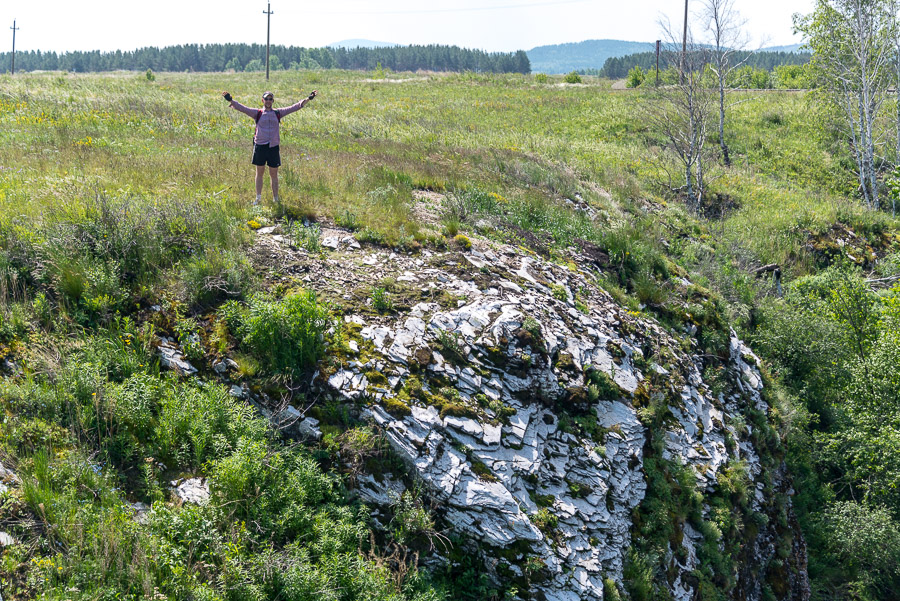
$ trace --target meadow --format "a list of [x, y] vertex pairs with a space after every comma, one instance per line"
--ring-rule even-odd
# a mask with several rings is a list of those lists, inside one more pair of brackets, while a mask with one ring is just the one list
[[[368, 430], [352, 423], [312, 451], [285, 444], [219, 385], [191, 384], [161, 374], [153, 355], [157, 329], [188, 341], [202, 318], [220, 314], [224, 330], [203, 333], [211, 345], [242, 339], [248, 347], [270, 335], [248, 317], [283, 312], [286, 320], [320, 311], [313, 300], [274, 301], [248, 255], [254, 227], [278, 221], [301, 230], [310, 222], [356, 229], [358, 240], [407, 252], [447, 247], [458, 233], [480, 235], [527, 246], [561, 261], [566, 249], [586, 241], [600, 246], [616, 268], [601, 278], [603, 287], [635, 311], [648, 311], [675, 329], [700, 316], [673, 310], [676, 276], [689, 276], [720, 334], [732, 326], [758, 341], [773, 363], [774, 385], [787, 399], [779, 419], [796, 467], [815, 495], [799, 504], [813, 525], [817, 502], [836, 498], [813, 474], [808, 423], [790, 417], [817, 411], [805, 399], [815, 365], [792, 371], [803, 352], [762, 326], [817, 315], [812, 285], [785, 310], [775, 298], [774, 283], [751, 275], [752, 268], [777, 262], [789, 283], [809, 278], [849, 254], [856, 284], [865, 275], [899, 272], [897, 222], [887, 214], [860, 207], [844, 149], [822, 125], [823, 115], [805, 92], [736, 93], [728, 137], [735, 166], [711, 172], [708, 216], [693, 214], [666, 185], [659, 136], [651, 127], [652, 93], [613, 90], [609, 80], [586, 78], [582, 85], [524, 75], [277, 71], [267, 83], [261, 74], [116, 73], [104, 74], [37, 73], [0, 76], [0, 363], [11, 361], [0, 388], [4, 411], [0, 460], [22, 475], [22, 493], [0, 495], [0, 521], [27, 543], [4, 548], [0, 569], [7, 598], [316, 598], [317, 583], [328, 582], [338, 599], [480, 599], [500, 596], [463, 557], [455, 573], [429, 575], [392, 556], [413, 532], [427, 537], [435, 527], [422, 503], [405, 504], [393, 540], [368, 543], [363, 510], [345, 501], [343, 474], [326, 469], [355, 454], [381, 458], [379, 440]], [[226, 107], [221, 90], [254, 107], [264, 89], [274, 91], [276, 107], [289, 105], [315, 89], [320, 97], [282, 122], [281, 200], [276, 206], [266, 180], [262, 205], [253, 206], [252, 120]], [[217, 505], [205, 508], [164, 506], [163, 475], [207, 473]], [[421, 191], [443, 193], [452, 201], [432, 224], [420, 220], [416, 199]], [[248, 351], [244, 373], [289, 377], [290, 365], [267, 365]], [[127, 503], [138, 500], [162, 507], [145, 525], [130, 520]], [[840, 554], [813, 534], [823, 573], [840, 561]], [[304, 369], [322, 355], [311, 341], [308, 355], [292, 360]], [[566, 199], [591, 207], [593, 219], [571, 209]], [[872, 341], [892, 322], [873, 318]], [[268, 505], [246, 502], [261, 490], [273, 500]], [[721, 336], [705, 350], [713, 357], [721, 350]], [[250, 314], [225, 302], [247, 300]], [[823, 591], [842, 587], [823, 576]], [[831, 392], [821, 392], [817, 402], [835, 402]], [[822, 351], [823, 364], [841, 348]], [[852, 230], [849, 244], [834, 236]]]

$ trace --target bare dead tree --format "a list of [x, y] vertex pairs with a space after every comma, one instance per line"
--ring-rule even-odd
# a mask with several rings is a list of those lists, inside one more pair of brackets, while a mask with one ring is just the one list
[[663, 144], [670, 162], [664, 161], [662, 166], [667, 175], [669, 188], [674, 192], [684, 194], [694, 211], [699, 209], [705, 192], [707, 161], [711, 158], [706, 143], [714, 102], [712, 90], [703, 87], [701, 81], [703, 70], [709, 59], [709, 50], [695, 42], [689, 28], [684, 43], [686, 50], [682, 51], [680, 42], [666, 22], [660, 23], [665, 33], [665, 52], [670, 65], [680, 60], [684, 66], [684, 76], [679, 79], [679, 83], [661, 88], [654, 92], [652, 106], [647, 117], [664, 140]]
[[710, 67], [716, 78], [718, 90], [719, 118], [718, 130], [723, 162], [727, 167], [731, 164], [729, 152], [725, 137], [726, 103], [726, 95], [729, 76], [736, 69], [744, 65], [753, 54], [746, 52], [740, 60], [735, 60], [737, 52], [746, 49], [750, 40], [745, 28], [746, 23], [734, 6], [734, 0], [702, 0], [702, 19], [707, 23], [706, 27], [710, 40]]

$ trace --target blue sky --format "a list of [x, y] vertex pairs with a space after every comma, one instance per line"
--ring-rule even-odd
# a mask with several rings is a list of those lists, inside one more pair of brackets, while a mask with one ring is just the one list
[[[493, 51], [528, 50], [535, 46], [605, 38], [649, 42], [660, 37], [658, 18], [664, 15], [680, 25], [684, 7], [683, 0], [430, 0], [332, 0], [321, 2], [275, 0], [272, 4], [272, 43], [313, 47], [355, 38], [406, 44], [450, 44]], [[109, 50], [188, 43], [266, 42], [266, 1], [226, 0], [185, 2], [181, 0], [152, 0], [141, 2], [98, 0], [14, 0], [0, 3], [0, 28], [7, 33], [2, 49], [11, 47], [13, 19], [17, 19], [16, 50]], [[800, 42], [791, 33], [791, 14], [811, 12], [814, 0], [735, 0], [736, 7], [748, 23], [748, 29], [756, 40], [766, 37], [766, 46]], [[689, 0], [692, 11], [699, 10], [701, 0]]]

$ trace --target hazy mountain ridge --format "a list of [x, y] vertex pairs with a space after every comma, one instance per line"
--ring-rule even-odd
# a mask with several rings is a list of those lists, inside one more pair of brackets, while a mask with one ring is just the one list
[[[652, 52], [655, 48], [655, 42], [643, 42], [604, 39], [600, 40], [586, 40], [581, 42], [539, 46], [526, 51], [531, 64], [532, 72], [557, 73], [566, 73], [574, 70], [601, 69], [608, 58], [618, 58], [636, 53]], [[803, 44], [794, 44], [761, 48], [760, 52], [799, 52]]]
[[330, 48], [348, 48], [348, 49], [360, 47], [369, 48], [379, 48], [400, 46], [400, 44], [362, 39], [346, 39], [326, 45]]
[[535, 47], [526, 52], [530, 61], [533, 72], [556, 73], [563, 73], [583, 69], [601, 69], [607, 58], [623, 56], [630, 54], [652, 50], [655, 45], [651, 42], [639, 42], [604, 39]]

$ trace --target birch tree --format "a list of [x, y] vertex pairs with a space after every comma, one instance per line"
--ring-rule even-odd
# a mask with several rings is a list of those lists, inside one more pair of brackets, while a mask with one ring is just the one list
[[653, 96], [652, 108], [648, 117], [663, 138], [663, 145], [672, 161], [674, 168], [665, 167], [669, 188], [685, 195], [694, 210], [699, 210], [705, 193], [708, 163], [710, 152], [706, 145], [710, 119], [714, 104], [712, 91], [702, 85], [701, 80], [704, 66], [708, 63], [709, 55], [707, 48], [695, 43], [689, 30], [686, 36], [686, 50], [682, 51], [682, 41], [673, 35], [667, 24], [661, 24], [668, 40], [665, 51], [668, 64], [683, 64], [683, 76], [676, 84], [659, 89]]
[[891, 42], [894, 20], [890, 13], [887, 0], [816, 0], [815, 10], [807, 16], [794, 15], [795, 29], [804, 34], [813, 53], [812, 65], [829, 102], [834, 106], [841, 117], [839, 125], [849, 142], [855, 161], [860, 193], [869, 207], [879, 208], [878, 162], [883, 156], [885, 133], [878, 125], [878, 118], [883, 107], [892, 73], [894, 55]]
[[[886, 5], [891, 25], [890, 43], [892, 47], [894, 78], [895, 113], [895, 138], [894, 175], [900, 170], [900, 0], [887, 0]], [[891, 199], [891, 208], [892, 216], [896, 216], [896, 205], [897, 195], [896, 191], [892, 190]]]
[[731, 163], [725, 135], [727, 81], [733, 70], [742, 66], [753, 54], [748, 52], [741, 60], [735, 60], [735, 53], [746, 48], [749, 42], [745, 29], [746, 21], [742, 19], [734, 7], [734, 0], [703, 0], [702, 17], [707, 23], [707, 30], [710, 37], [710, 68], [715, 75], [718, 89], [718, 109], [719, 115], [718, 130], [723, 162], [727, 167]]

